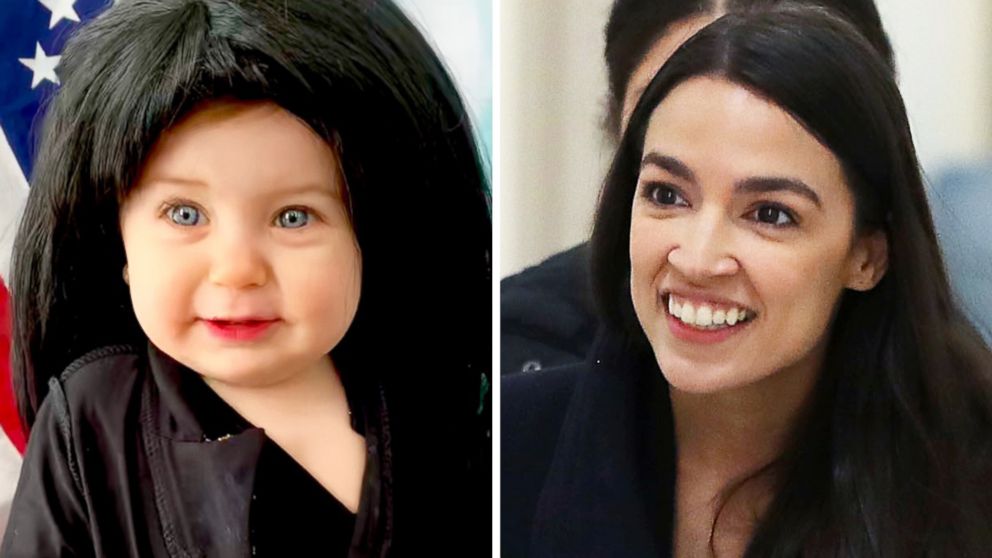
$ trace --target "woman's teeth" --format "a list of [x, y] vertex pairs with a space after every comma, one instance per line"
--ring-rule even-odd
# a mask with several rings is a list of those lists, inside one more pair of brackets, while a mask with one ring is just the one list
[[707, 304], [695, 305], [687, 301], [678, 301], [674, 295], [668, 295], [668, 310], [671, 315], [677, 318], [685, 324], [699, 328], [710, 329], [718, 329], [735, 325], [753, 318], [753, 313], [743, 308], [715, 308]]

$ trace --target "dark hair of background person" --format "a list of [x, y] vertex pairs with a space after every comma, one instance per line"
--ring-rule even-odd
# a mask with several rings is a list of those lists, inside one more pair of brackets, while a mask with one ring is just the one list
[[[742, 9], [775, 6], [785, 0], [615, 0], [604, 32], [606, 45], [604, 53], [607, 68], [608, 90], [606, 119], [604, 124], [607, 131], [612, 137], [619, 137], [622, 108], [630, 78], [651, 48], [668, 30], [671, 25], [700, 15], [729, 12]], [[800, 0], [801, 4], [821, 5], [834, 10], [848, 19], [869, 41], [895, 73], [894, 55], [875, 3], [871, 0]]]
[[[114, 6], [68, 41], [60, 66], [61, 88], [48, 108], [29, 198], [13, 251], [13, 373], [20, 416], [28, 429], [47, 390], [47, 381], [80, 356], [97, 347], [125, 343], [146, 344], [121, 275], [125, 260], [118, 213], [157, 137], [202, 102], [220, 99], [272, 101], [298, 117], [335, 148], [342, 162], [362, 264], [361, 298], [352, 326], [332, 354], [346, 384], [383, 383], [389, 404], [395, 491], [418, 490], [429, 500], [396, 498], [396, 515], [421, 513], [443, 497], [445, 486], [457, 486], [466, 455], [478, 449], [477, 417], [481, 376], [491, 368], [491, 225], [488, 182], [467, 113], [445, 68], [419, 31], [392, 1], [137, 0]], [[489, 518], [488, 501], [479, 504]]]
[[677, 51], [650, 84], [633, 113], [601, 195], [592, 238], [593, 290], [606, 323], [627, 335], [633, 343], [646, 347], [647, 341], [634, 315], [629, 287], [630, 208], [636, 188], [646, 129], [653, 110], [675, 86], [697, 76], [717, 76], [744, 87], [789, 113], [840, 160], [855, 201], [857, 232], [883, 229], [889, 242], [889, 268], [879, 284], [868, 292], [844, 291], [839, 301], [824, 364], [810, 405], [794, 428], [789, 445], [775, 462], [724, 490], [724, 504], [745, 481], [768, 473], [778, 487], [771, 503], [757, 524], [746, 557], [840, 556], [984, 556], [992, 546], [992, 442], [992, 352], [954, 304], [937, 241], [903, 102], [888, 63], [845, 21], [824, 10], [791, 6], [762, 12], [728, 15], [698, 33]]

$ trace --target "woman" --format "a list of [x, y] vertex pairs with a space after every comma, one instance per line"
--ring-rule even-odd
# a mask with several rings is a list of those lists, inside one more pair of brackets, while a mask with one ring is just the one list
[[[592, 242], [593, 286], [605, 322], [587, 363], [546, 374], [542, 394], [523, 376], [504, 380], [504, 413], [503, 445], [505, 491], [521, 485], [532, 495], [513, 500], [504, 544], [519, 555], [728, 556], [982, 556], [990, 541], [992, 458], [987, 433], [992, 420], [992, 354], [952, 302], [903, 105], [889, 66], [848, 22], [824, 10], [788, 7], [725, 16], [687, 41], [650, 83], [631, 115], [600, 200]], [[523, 452], [543, 445], [555, 448], [542, 456]], [[514, 409], [508, 403], [525, 396], [531, 403]]]
[[[2, 553], [5, 557], [82, 554], [98, 556], [469, 555], [489, 550], [489, 466], [484, 383], [490, 360], [490, 223], [486, 182], [465, 108], [443, 66], [415, 26], [391, 1], [157, 0], [116, 4], [69, 40], [59, 69], [63, 84], [49, 111], [27, 208], [15, 247], [13, 279], [15, 378], [22, 419], [32, 429]], [[447, 533], [434, 528], [443, 517]]]
[[[506, 374], [552, 367], [581, 361], [591, 345], [598, 322], [592, 307], [588, 273], [588, 245], [584, 243], [552, 257], [538, 265], [503, 280], [501, 284], [501, 372]], [[695, 32], [727, 11], [755, 6], [779, 4], [780, 0], [675, 1], [643, 0], [617, 0], [613, 4], [605, 31], [605, 58], [609, 88], [606, 100], [607, 109], [604, 126], [609, 137], [614, 140], [618, 137], [637, 100], [649, 81], [675, 49]], [[875, 47], [889, 65], [894, 67], [892, 50], [882, 26], [876, 6], [872, 0], [801, 0], [801, 4], [820, 5], [834, 9], [846, 16]]]

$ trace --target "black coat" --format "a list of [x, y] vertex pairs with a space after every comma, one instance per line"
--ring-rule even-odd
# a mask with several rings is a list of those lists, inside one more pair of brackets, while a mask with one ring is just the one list
[[622, 556], [626, 558], [670, 556], [674, 485], [674, 449], [668, 388], [649, 349], [628, 346], [621, 338], [600, 332], [587, 361], [567, 367], [502, 377], [501, 414], [501, 541], [504, 557], [571, 557]]
[[500, 339], [501, 371], [503, 375], [524, 371], [532, 371], [577, 363], [584, 359], [596, 332], [598, 321], [594, 313], [589, 278], [588, 260], [589, 250], [588, 244], [582, 244], [569, 250], [556, 254], [539, 264], [501, 281]]
[[[262, 430], [249, 426], [238, 431], [210, 431], [203, 409], [189, 404], [204, 397], [216, 397], [197, 375], [151, 346], [145, 352], [123, 346], [100, 349], [80, 358], [52, 383], [33, 427], [2, 548], [2, 557], [74, 556], [117, 557], [250, 557], [249, 520], [257, 462], [266, 439]], [[380, 482], [382, 439], [389, 435], [373, 417], [378, 411], [367, 405], [361, 412], [368, 452], [363, 491], [350, 556], [380, 555], [390, 536], [387, 519], [391, 512]]]

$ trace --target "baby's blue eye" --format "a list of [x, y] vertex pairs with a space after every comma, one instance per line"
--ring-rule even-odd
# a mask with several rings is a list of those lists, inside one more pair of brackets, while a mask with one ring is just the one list
[[309, 221], [310, 215], [307, 211], [300, 209], [288, 209], [279, 214], [278, 221], [279, 226], [286, 228], [300, 228], [306, 225]]
[[176, 224], [182, 226], [194, 226], [200, 223], [201, 217], [199, 210], [189, 205], [176, 205], [168, 209], [168, 214], [171, 220]]

